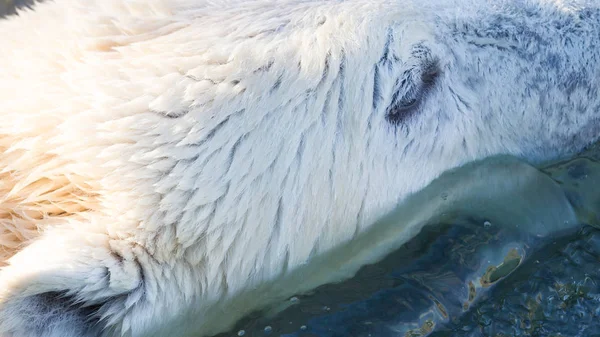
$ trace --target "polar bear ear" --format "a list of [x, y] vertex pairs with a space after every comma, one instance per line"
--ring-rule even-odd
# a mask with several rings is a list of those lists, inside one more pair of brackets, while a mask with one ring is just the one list
[[429, 92], [433, 88], [440, 73], [440, 69], [438, 59], [433, 56], [431, 49], [422, 44], [418, 44], [413, 47], [410, 57], [405, 64], [404, 70], [396, 81], [392, 98], [386, 112], [386, 119], [395, 124], [400, 124], [405, 122], [414, 115]]

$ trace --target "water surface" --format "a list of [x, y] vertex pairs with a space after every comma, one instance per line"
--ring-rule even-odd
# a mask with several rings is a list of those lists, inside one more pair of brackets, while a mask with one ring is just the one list
[[313, 337], [460, 336], [600, 336], [600, 230], [596, 229], [600, 204], [600, 150], [593, 148], [573, 159], [539, 169], [510, 158], [491, 159], [444, 176], [415, 200], [423, 206], [408, 217], [404, 208], [390, 219], [400, 228], [417, 219], [428, 223], [417, 235], [381, 261], [364, 267], [352, 279], [319, 287], [309, 294], [298, 295], [287, 300], [289, 307], [274, 315], [258, 313], [241, 321], [235, 329], [219, 336], [309, 336]]

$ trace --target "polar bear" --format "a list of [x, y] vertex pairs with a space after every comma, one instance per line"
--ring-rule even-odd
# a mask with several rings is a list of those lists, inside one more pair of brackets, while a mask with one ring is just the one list
[[600, 127], [598, 84], [600, 71], [600, 5], [591, 0], [518, 0], [492, 1], [460, 0], [245, 0], [48, 0], [0, 21], [0, 251], [0, 336], [22, 337], [129, 336], [206, 336], [224, 331], [245, 314], [309, 288], [355, 272], [364, 259], [338, 265], [339, 271], [322, 266], [340, 248], [361, 238], [376, 222], [447, 170], [496, 154], [513, 155], [535, 164], [570, 156], [597, 140]]

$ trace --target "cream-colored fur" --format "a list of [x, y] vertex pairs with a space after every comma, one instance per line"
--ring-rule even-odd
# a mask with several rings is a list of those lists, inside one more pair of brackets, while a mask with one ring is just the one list
[[[0, 22], [0, 259], [5, 266], [0, 273], [0, 336], [206, 336], [226, 330], [245, 314], [319, 284], [349, 276], [363, 264], [409, 239], [419, 228], [406, 228], [388, 244], [369, 243], [369, 260], [342, 248], [360, 239], [379, 220], [445, 171], [494, 154], [509, 154], [537, 163], [574, 154], [599, 137], [598, 94], [600, 10], [593, 1], [357, 0], [343, 1], [275, 0], [49, 0]], [[327, 263], [335, 253], [338, 271]]]

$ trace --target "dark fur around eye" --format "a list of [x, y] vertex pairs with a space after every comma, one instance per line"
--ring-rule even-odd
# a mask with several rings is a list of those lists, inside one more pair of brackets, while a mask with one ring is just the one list
[[431, 51], [426, 47], [418, 45], [413, 49], [411, 67], [403, 72], [398, 81], [390, 104], [386, 112], [386, 119], [395, 124], [400, 124], [406, 121], [410, 118], [417, 112], [419, 107], [435, 83], [435, 81], [439, 74], [439, 66], [437, 60], [431, 56]]

